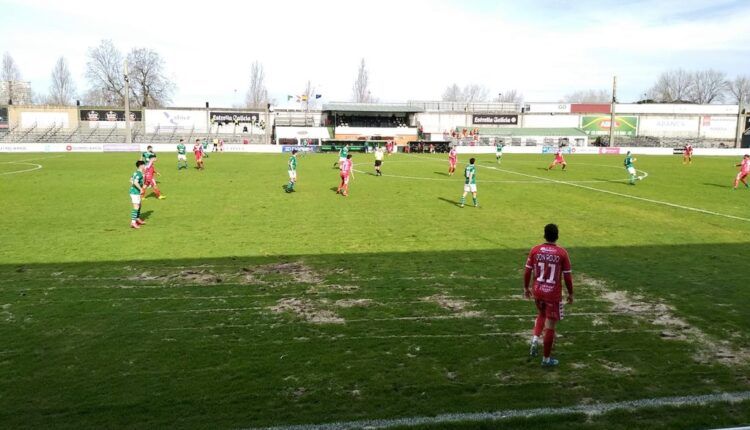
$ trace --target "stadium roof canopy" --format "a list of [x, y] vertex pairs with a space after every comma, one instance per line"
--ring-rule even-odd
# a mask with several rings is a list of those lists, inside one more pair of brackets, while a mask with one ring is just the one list
[[[512, 137], [521, 136], [588, 136], [583, 130], [576, 128], [513, 128], [479, 128], [480, 136], [510, 136]], [[465, 127], [458, 126], [455, 130], [461, 132], [464, 128], [473, 129], [470, 127]]]
[[352, 113], [411, 113], [425, 112], [423, 108], [412, 106], [406, 103], [394, 103], [390, 104], [374, 103], [333, 102], [333, 103], [324, 103], [322, 110], [326, 111]]

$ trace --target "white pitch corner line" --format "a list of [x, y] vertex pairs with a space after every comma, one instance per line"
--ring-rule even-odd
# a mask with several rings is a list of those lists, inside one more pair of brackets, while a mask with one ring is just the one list
[[634, 410], [646, 408], [674, 406], [697, 406], [715, 403], [728, 402], [733, 403], [750, 400], [750, 391], [728, 393], [718, 393], [702, 395], [650, 398], [619, 402], [579, 405], [554, 408], [519, 409], [500, 410], [490, 412], [456, 413], [441, 414], [433, 416], [424, 416], [326, 423], [322, 424], [310, 424], [279, 426], [259, 428], [249, 428], [245, 430], [338, 430], [361, 429], [386, 429], [396, 427], [407, 427], [456, 423], [497, 421], [518, 418], [532, 418], [559, 415], [584, 414], [591, 416], [607, 413], [618, 410]]

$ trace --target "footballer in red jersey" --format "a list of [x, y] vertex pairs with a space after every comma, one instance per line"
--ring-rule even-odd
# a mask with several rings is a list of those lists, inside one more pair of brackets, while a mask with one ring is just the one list
[[[534, 247], [530, 252], [526, 261], [524, 277], [524, 297], [529, 298], [534, 298], [538, 312], [534, 326], [531, 347], [531, 356], [537, 356], [539, 338], [544, 331], [543, 344], [543, 355], [542, 366], [546, 367], [557, 366], [558, 360], [551, 358], [551, 351], [555, 336], [555, 327], [558, 321], [563, 318], [562, 293], [562, 282], [564, 278], [567, 291], [567, 304], [573, 304], [573, 286], [570, 261], [567, 251], [556, 244], [559, 234], [558, 227], [554, 224], [547, 224], [544, 230], [545, 243]], [[532, 274], [534, 279], [532, 292], [531, 286]]]
[[745, 154], [741, 162], [741, 163], [735, 165], [735, 167], [740, 167], [740, 171], [737, 175], [735, 179], [733, 189], [737, 189], [739, 182], [742, 182], [746, 188], [750, 187], [746, 179], [750, 173], [750, 154]]
[[194, 154], [196, 161], [196, 169], [201, 170], [205, 169], [204, 168], [204, 163], [202, 159], [203, 157], [204, 152], [200, 139], [196, 139], [195, 142], [193, 149]]
[[346, 157], [339, 165], [341, 182], [336, 192], [348, 197], [349, 183], [350, 179], [354, 177], [353, 172], [353, 168], [352, 155], [348, 153]]
[[158, 173], [155, 169], [155, 164], [158, 157], [154, 152], [152, 146], [149, 145], [146, 152], [142, 153], [142, 161], [146, 162], [144, 176], [144, 183], [141, 190], [141, 196], [145, 197], [147, 188], [151, 188], [158, 199], [162, 199], [167, 198], [159, 190], [155, 177]]
[[553, 169], [556, 165], [560, 164], [562, 166], [562, 170], [566, 170], [567, 164], [564, 159], [562, 150], [562, 146], [559, 146], [555, 154], [555, 158], [551, 164], [549, 165], [547, 170], [549, 170]]
[[683, 164], [690, 164], [692, 163], [692, 159], [693, 149], [692, 145], [688, 143], [684, 146], [683, 151]]

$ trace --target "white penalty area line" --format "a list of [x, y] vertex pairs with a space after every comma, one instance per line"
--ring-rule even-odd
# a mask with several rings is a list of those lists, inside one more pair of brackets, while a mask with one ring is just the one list
[[652, 199], [632, 195], [613, 191], [596, 188], [571, 182], [541, 177], [499, 168], [491, 166], [486, 166], [478, 165], [481, 167], [532, 178], [545, 180], [548, 182], [571, 186], [588, 190], [627, 198], [631, 199], [670, 207], [710, 215], [743, 221], [750, 222], [750, 218], [745, 218], [737, 216], [725, 214], [704, 209], [691, 207], [673, 203]]
[[750, 391], [742, 391], [700, 395], [650, 398], [627, 401], [570, 406], [554, 408], [511, 409], [488, 412], [462, 413], [449, 413], [432, 416], [420, 416], [399, 418], [336, 422], [321, 424], [309, 424], [278, 426], [255, 428], [248, 428], [244, 430], [337, 430], [360, 429], [386, 429], [396, 427], [406, 427], [473, 422], [497, 421], [520, 418], [533, 418], [573, 414], [598, 415], [620, 410], [635, 410], [647, 408], [695, 406], [700, 406], [716, 403], [734, 403], [750, 400]]

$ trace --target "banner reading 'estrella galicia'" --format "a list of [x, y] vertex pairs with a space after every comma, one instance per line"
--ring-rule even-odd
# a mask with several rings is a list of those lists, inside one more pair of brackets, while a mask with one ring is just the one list
[[[125, 122], [125, 110], [121, 109], [112, 109], [108, 110], [102, 109], [86, 109], [82, 108], [79, 112], [80, 121], [99, 122], [99, 121], [112, 122]], [[132, 110], [130, 113], [130, 121], [134, 121], [138, 122], [142, 121], [142, 112], [138, 110]]]
[[503, 115], [481, 114], [474, 114], [472, 117], [473, 124], [478, 125], [518, 125], [518, 115]]
[[259, 122], [260, 117], [258, 113], [252, 112], [228, 112], [210, 111], [210, 121], [213, 123], [255, 123]]

